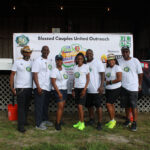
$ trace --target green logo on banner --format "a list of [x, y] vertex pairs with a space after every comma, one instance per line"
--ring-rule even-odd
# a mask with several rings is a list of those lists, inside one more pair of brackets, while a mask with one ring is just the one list
[[110, 71], [109, 73], [108, 73], [105, 75], [109, 78], [111, 75]]
[[29, 38], [23, 35], [16, 37], [16, 43], [20, 46], [22, 47], [27, 45], [29, 42]]
[[49, 71], [50, 70], [52, 70], [52, 65], [50, 63], [48, 66]]
[[31, 67], [26, 67], [26, 71], [31, 72]]
[[129, 72], [130, 70], [130, 68], [129, 67], [125, 67], [124, 70], [125, 72]]
[[64, 79], [68, 79], [68, 75], [67, 74], [63, 74]]
[[78, 72], [77, 72], [74, 74], [75, 78], [79, 78], [80, 77], [80, 73]]
[[121, 36], [120, 39], [120, 47], [128, 46], [130, 49], [131, 45], [131, 36]]

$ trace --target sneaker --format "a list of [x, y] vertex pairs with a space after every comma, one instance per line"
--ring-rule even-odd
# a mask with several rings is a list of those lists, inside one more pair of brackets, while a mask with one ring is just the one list
[[131, 131], [137, 131], [137, 125], [135, 121], [134, 121], [131, 126]]
[[25, 127], [18, 127], [18, 131], [22, 133], [25, 133], [27, 131], [23, 128]]
[[55, 129], [57, 130], [61, 130], [61, 124], [59, 123], [55, 123]]
[[48, 128], [42, 123], [41, 122], [40, 126], [36, 126], [36, 129], [42, 130], [46, 130]]
[[43, 125], [51, 127], [52, 125], [53, 127], [53, 123], [49, 121], [43, 121], [43, 123], [42, 121]]
[[130, 119], [129, 121], [128, 119], [122, 124], [126, 127], [130, 127], [131, 125]]
[[95, 122], [94, 119], [90, 119], [90, 120], [86, 122], [87, 127], [88, 126], [90, 126], [94, 125]]
[[85, 126], [84, 122], [81, 122], [78, 128], [78, 129], [82, 131], [83, 129], [84, 131]]
[[64, 121], [62, 120], [61, 119], [60, 123], [62, 126], [65, 125]]
[[102, 130], [101, 123], [99, 121], [97, 124], [97, 128], [96, 126], [97, 130], [100, 130], [98, 131]]
[[109, 129], [113, 129], [116, 125], [116, 120], [112, 120], [111, 122], [110, 120], [110, 123], [108, 127]]
[[78, 128], [80, 126], [81, 122], [80, 121], [72, 126], [75, 128]]
[[107, 127], [110, 125], [111, 121], [110, 121], [104, 125], [106, 126]]

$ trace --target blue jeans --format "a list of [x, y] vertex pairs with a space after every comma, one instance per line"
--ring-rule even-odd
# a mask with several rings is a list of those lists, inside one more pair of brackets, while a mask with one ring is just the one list
[[42, 122], [45, 121], [49, 120], [48, 117], [49, 119], [48, 114], [48, 109], [50, 101], [50, 93], [51, 93], [50, 91], [42, 90], [42, 94], [40, 96], [38, 93], [37, 89], [34, 89], [34, 93], [35, 105], [35, 116], [36, 126], [37, 126], [39, 127]]

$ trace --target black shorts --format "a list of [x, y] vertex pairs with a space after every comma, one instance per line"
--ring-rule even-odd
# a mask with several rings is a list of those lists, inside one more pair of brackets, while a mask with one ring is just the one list
[[101, 102], [101, 97], [99, 93], [95, 93], [91, 94], [93, 93], [88, 93], [87, 95], [86, 102], [86, 106], [87, 108], [95, 106], [97, 108], [102, 107], [101, 103], [102, 101]]
[[113, 89], [109, 90], [111, 89], [106, 89], [106, 95], [105, 93], [106, 97], [106, 103], [114, 104], [119, 96], [120, 96], [121, 90], [121, 88], [116, 88], [118, 89]]
[[121, 90], [121, 107], [124, 108], [131, 108], [129, 107], [134, 108], [138, 107], [137, 106], [138, 95], [138, 91], [128, 91], [127, 89], [123, 88]]
[[81, 93], [83, 89], [84, 88], [76, 88], [74, 89], [75, 93], [75, 103], [79, 105], [80, 104], [81, 105], [85, 105], [86, 101], [86, 95], [83, 97], [81, 97]]
[[67, 90], [59, 90], [63, 96], [63, 99], [60, 99], [57, 92], [56, 91], [55, 89], [54, 91], [55, 99], [56, 103], [61, 102], [67, 100]]

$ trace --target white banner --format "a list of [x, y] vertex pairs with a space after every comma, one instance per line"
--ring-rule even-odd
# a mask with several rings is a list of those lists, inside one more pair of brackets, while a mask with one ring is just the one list
[[32, 61], [41, 55], [41, 50], [44, 45], [46, 45], [49, 47], [50, 51], [49, 59], [54, 61], [54, 59], [57, 54], [61, 54], [63, 57], [64, 66], [69, 74], [70, 80], [67, 85], [71, 88], [72, 86], [72, 81], [71, 83], [72, 75], [72, 71], [74, 63], [74, 59], [77, 53], [80, 52], [85, 53], [87, 49], [92, 49], [94, 53], [94, 58], [96, 58], [100, 60], [105, 63], [107, 60], [107, 54], [112, 53], [118, 56], [119, 58], [121, 55], [121, 47], [125, 46], [129, 46], [130, 50], [131, 56], [133, 56], [133, 38], [132, 34], [103, 34], [85, 33], [81, 34], [75, 33], [14, 33], [13, 36], [13, 50], [14, 60], [18, 59], [22, 57], [20, 51], [23, 46], [28, 45], [33, 51], [33, 52], [31, 56]]

